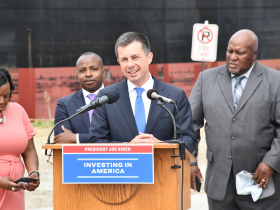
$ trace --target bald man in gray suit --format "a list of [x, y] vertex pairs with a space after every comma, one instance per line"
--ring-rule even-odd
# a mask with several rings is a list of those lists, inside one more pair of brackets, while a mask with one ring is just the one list
[[[257, 36], [251, 30], [241, 30], [236, 33], [230, 38], [226, 54], [226, 65], [204, 71], [199, 76], [190, 97], [190, 101], [193, 117], [194, 128], [196, 133], [196, 138], [200, 140], [200, 129], [204, 124], [205, 119], [205, 128], [207, 147], [207, 158], [208, 162], [206, 174], [205, 188], [208, 198], [209, 210], [275, 210], [280, 209], [280, 109], [280, 72], [269, 68], [261, 64], [256, 61], [258, 42]], [[272, 196], [253, 202], [251, 195], [237, 195], [235, 182], [236, 174], [243, 170], [254, 173], [253, 179], [261, 187], [266, 187], [272, 176], [275, 187], [275, 192]], [[194, 178], [196, 174], [202, 180], [199, 168], [194, 164], [191, 169], [192, 188], [196, 189]]]

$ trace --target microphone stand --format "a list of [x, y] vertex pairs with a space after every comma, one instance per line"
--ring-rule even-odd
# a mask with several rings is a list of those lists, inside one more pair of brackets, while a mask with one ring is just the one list
[[[75, 114], [63, 120], [62, 120], [55, 124], [48, 136], [47, 143], [45, 144], [53, 144], [55, 143], [50, 143], [50, 138], [52, 133], [57, 126], [62, 123], [69, 120], [78, 115], [88, 111], [92, 109], [93, 109], [97, 108], [103, 104], [101, 103], [105, 101], [100, 102], [100, 99], [102, 98], [98, 98], [90, 102], [90, 105], [92, 106], [85, 106], [78, 109]], [[49, 160], [52, 155], [51, 156], [52, 150], [51, 151], [48, 155], [47, 150], [46, 148], [45, 150], [45, 155], [49, 157], [47, 161], [48, 163], [49, 161]]]
[[[166, 107], [162, 99], [160, 98], [158, 98], [158, 105], [162, 107], [162, 108], [166, 110], [172, 119], [173, 125], [173, 141], [170, 143], [179, 143], [179, 156], [176, 155], [176, 148], [175, 151], [175, 155], [170, 157], [174, 157], [175, 158], [175, 162], [174, 166], [171, 166], [172, 169], [177, 169], [181, 168], [181, 166], [178, 166], [177, 163], [176, 159], [178, 156], [182, 160], [182, 179], [181, 196], [181, 209], [183, 210], [183, 191], [184, 173], [184, 165], [183, 161], [185, 160], [185, 150], [186, 146], [184, 141], [182, 141], [182, 134], [181, 137], [181, 141], [178, 141], [177, 138], [177, 131], [175, 119], [173, 115], [170, 110]], [[179, 113], [178, 111], [178, 115], [179, 117]], [[174, 105], [176, 106], [175, 102]]]
[[[173, 115], [170, 110], [166, 107], [162, 99], [160, 98], [158, 98], [158, 105], [162, 107], [162, 108], [166, 110], [172, 119], [173, 125], [173, 141], [170, 143], [179, 143], [179, 156], [173, 156], [171, 157], [180, 157], [181, 160], [185, 160], [185, 151], [186, 145], [185, 147], [185, 142], [181, 140], [182, 141], [178, 141], [177, 138], [177, 129], [175, 119]], [[176, 165], [176, 163], [175, 164], [172, 168], [181, 168], [180, 166]], [[176, 162], [176, 158], [175, 158], [175, 162]]]
[[[71, 119], [76, 116], [80, 114], [80, 112], [78, 112], [73, 115], [63, 120], [62, 120], [55, 124], [48, 136], [47, 143], [45, 144], [53, 144], [55, 143], [50, 143], [50, 138], [52, 133], [57, 126], [62, 123]], [[52, 152], [51, 151], [48, 155], [47, 150], [49, 149], [45, 149], [45, 155], [50, 157]]]
[[177, 130], [174, 116], [173, 115], [170, 110], [166, 107], [162, 99], [160, 98], [158, 98], [158, 105], [162, 107], [162, 108], [166, 110], [172, 119], [173, 125], [173, 142], [174, 142], [178, 143], [177, 136]]

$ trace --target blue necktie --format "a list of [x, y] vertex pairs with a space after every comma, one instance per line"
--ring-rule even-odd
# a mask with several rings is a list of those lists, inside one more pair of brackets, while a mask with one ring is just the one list
[[[87, 97], [91, 100], [89, 101], [93, 101], [95, 99], [97, 95], [95, 94], [88, 94]], [[90, 123], [91, 123], [92, 117], [93, 109], [89, 111], [88, 111]]]
[[144, 104], [142, 98], [142, 94], [144, 90], [143, 88], [136, 87], [135, 89], [137, 93], [137, 96], [135, 104], [135, 120], [138, 131], [144, 133], [145, 131], [146, 124], [145, 111]]
[[234, 93], [233, 97], [234, 101], [234, 109], [236, 110], [242, 94], [243, 90], [241, 82], [243, 78], [244, 80], [245, 76], [241, 75], [242, 76], [235, 77], [236, 82], [234, 88]]

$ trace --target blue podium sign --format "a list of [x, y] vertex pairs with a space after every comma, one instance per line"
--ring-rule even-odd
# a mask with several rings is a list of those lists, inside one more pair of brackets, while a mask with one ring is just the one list
[[62, 145], [62, 182], [65, 184], [109, 184], [154, 184], [154, 165], [153, 144], [94, 144], [92, 145]]

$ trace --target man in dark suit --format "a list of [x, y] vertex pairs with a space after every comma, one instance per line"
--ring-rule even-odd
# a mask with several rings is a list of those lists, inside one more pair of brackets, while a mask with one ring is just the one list
[[[157, 100], [150, 101], [147, 97], [147, 91], [150, 89], [156, 89], [160, 95], [170, 98], [175, 101], [178, 106], [182, 124], [183, 141], [185, 141], [188, 150], [193, 151], [195, 144], [195, 140], [190, 106], [188, 100], [184, 91], [174, 86], [162, 82], [153, 77], [149, 71], [149, 65], [152, 61], [153, 56], [148, 39], [144, 35], [133, 32], [128, 32], [119, 37], [115, 46], [115, 52], [122, 71], [126, 79], [118, 83], [104, 89], [99, 92], [98, 96], [101, 96], [107, 92], [113, 90], [119, 91], [120, 97], [116, 103], [110, 104], [106, 104], [95, 110], [90, 127], [91, 142], [103, 143], [104, 142], [132, 142], [136, 143], [167, 142], [171, 141], [173, 136], [173, 130], [172, 121], [167, 112], [157, 105]], [[176, 117], [177, 127], [177, 135], [180, 139], [178, 119], [174, 105], [166, 104], [166, 105]]]
[[[104, 88], [103, 82], [103, 78], [105, 71], [102, 58], [98, 55], [92, 52], [88, 52], [81, 55], [77, 61], [76, 65], [77, 71], [78, 80], [82, 87], [82, 89], [75, 93], [65, 97], [59, 99], [57, 103], [55, 114], [55, 123], [67, 118], [74, 114], [76, 110], [95, 99], [99, 91]], [[93, 110], [88, 112], [89, 113], [84, 113], [77, 116], [68, 121], [64, 122], [62, 126], [55, 129], [55, 134], [54, 143], [88, 143], [90, 139], [89, 132], [89, 127]]]
[[[275, 210], [280, 209], [280, 96], [280, 72], [269, 68], [261, 64], [256, 61], [258, 42], [257, 36], [251, 30], [242, 30], [237, 32], [230, 38], [227, 49], [226, 56], [226, 65], [204, 71], [199, 76], [191, 93], [190, 100], [193, 116], [194, 128], [196, 133], [197, 139], [200, 139], [200, 129], [206, 120], [205, 128], [207, 148], [207, 152], [206, 157], [208, 161], [206, 173], [205, 190], [208, 196], [209, 210]], [[236, 188], [236, 174], [244, 170], [254, 174], [253, 178], [258, 187], [266, 187], [273, 177], [275, 189], [275, 193], [269, 197], [253, 201], [251, 195], [238, 195]], [[195, 165], [191, 167], [192, 186], [195, 190], [195, 175], [202, 178], [199, 168]]]

